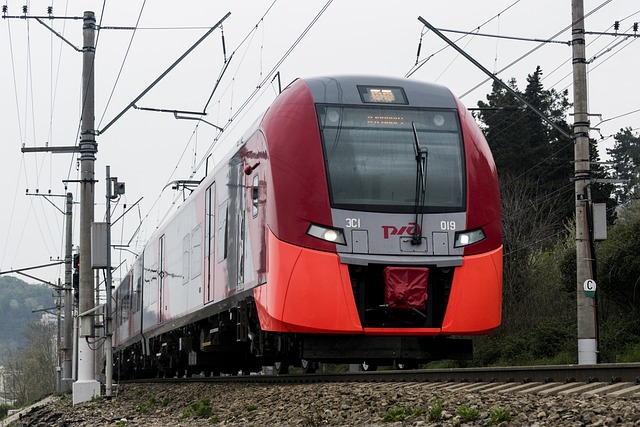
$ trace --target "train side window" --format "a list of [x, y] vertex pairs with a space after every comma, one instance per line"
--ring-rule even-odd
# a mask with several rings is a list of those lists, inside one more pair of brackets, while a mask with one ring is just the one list
[[185, 284], [189, 282], [190, 253], [191, 252], [190, 239], [191, 235], [188, 232], [183, 239], [182, 274], [182, 284]]
[[253, 218], [257, 217], [258, 213], [259, 199], [259, 177], [257, 173], [253, 178], [252, 189], [252, 214]]
[[215, 220], [214, 213], [215, 193], [214, 182], [206, 191], [206, 217], [205, 228], [206, 244], [205, 253], [209, 256], [213, 255], [214, 251], [215, 243], [214, 239], [215, 235]]
[[201, 275], [202, 268], [201, 262], [202, 258], [202, 228], [200, 224], [191, 232], [191, 241], [192, 245], [191, 254], [191, 277], [192, 279]]
[[133, 309], [134, 313], [138, 313], [141, 309], [142, 301], [142, 277], [138, 276], [136, 283], [136, 289], [134, 290], [133, 301]]
[[119, 325], [121, 326], [129, 320], [130, 310], [129, 303], [130, 305], [130, 289], [131, 277], [128, 273], [124, 279], [119, 288]]
[[219, 206], [218, 213], [218, 254], [217, 258], [218, 262], [221, 262], [227, 258], [227, 251], [228, 229], [228, 202], [226, 201]]

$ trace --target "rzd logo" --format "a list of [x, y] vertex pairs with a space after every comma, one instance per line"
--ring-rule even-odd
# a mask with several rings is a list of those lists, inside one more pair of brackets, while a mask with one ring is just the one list
[[391, 236], [403, 236], [401, 235], [413, 236], [414, 232], [420, 233], [420, 226], [414, 222], [411, 222], [406, 225], [400, 227], [400, 228], [390, 225], [383, 225], [382, 227], [383, 231], [384, 239], [388, 239], [390, 235]]

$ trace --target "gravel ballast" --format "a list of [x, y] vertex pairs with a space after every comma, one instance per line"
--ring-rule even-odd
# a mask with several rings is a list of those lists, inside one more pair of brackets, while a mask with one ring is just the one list
[[640, 399], [576, 395], [554, 396], [542, 396], [531, 393], [485, 393], [447, 390], [432, 383], [336, 383], [302, 384], [193, 383], [189, 384], [128, 384], [119, 386], [117, 396], [110, 399], [101, 398], [73, 406], [71, 395], [55, 397], [47, 404], [26, 414], [10, 425], [14, 427], [23, 426], [203, 426], [208, 425], [235, 426], [453, 426], [457, 425], [544, 426], [640, 426]]

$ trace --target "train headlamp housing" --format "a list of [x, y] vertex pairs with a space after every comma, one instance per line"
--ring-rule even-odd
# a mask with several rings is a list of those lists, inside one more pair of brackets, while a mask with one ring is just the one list
[[456, 248], [465, 247], [479, 242], [487, 238], [484, 232], [480, 227], [478, 229], [463, 231], [456, 232], [455, 237], [454, 247]]
[[337, 244], [346, 245], [346, 242], [343, 230], [338, 228], [334, 228], [322, 226], [321, 225], [311, 224], [307, 230], [307, 234], [311, 236], [328, 242]]

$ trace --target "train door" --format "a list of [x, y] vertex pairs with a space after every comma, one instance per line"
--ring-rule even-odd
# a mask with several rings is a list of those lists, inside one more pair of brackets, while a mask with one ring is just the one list
[[205, 280], [204, 303], [212, 302], [214, 298], [215, 264], [216, 266], [214, 253], [215, 249], [215, 183], [206, 189], [205, 206], [205, 258], [206, 262], [205, 271]]
[[159, 304], [159, 323], [162, 323], [164, 320], [165, 305], [164, 286], [165, 269], [164, 258], [165, 251], [164, 244], [164, 234], [159, 238], [158, 253], [158, 270]]
[[[245, 207], [244, 198], [245, 197], [240, 197], [240, 208], [238, 213], [237, 226], [238, 224], [237, 237], [237, 281], [238, 289], [243, 289], [244, 285], [244, 275], [245, 253]], [[245, 195], [241, 193], [241, 196]]]

